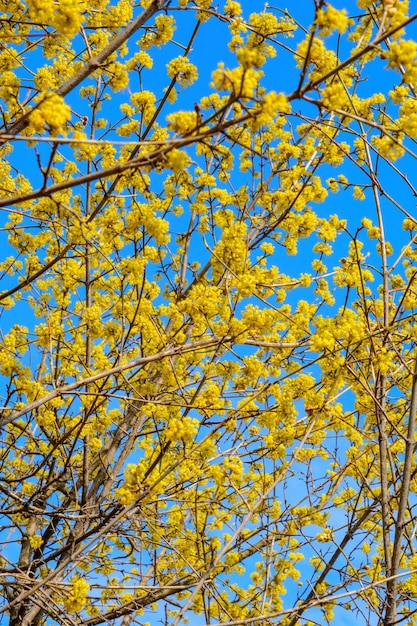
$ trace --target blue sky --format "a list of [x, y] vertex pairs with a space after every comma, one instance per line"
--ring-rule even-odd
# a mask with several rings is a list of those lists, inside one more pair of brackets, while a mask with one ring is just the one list
[[[234, 58], [227, 49], [228, 33], [224, 25], [212, 21], [202, 25], [189, 57], [199, 67], [199, 79], [194, 86], [179, 94], [177, 103], [166, 106], [166, 114], [181, 107], [191, 109], [201, 96], [208, 93], [211, 74], [219, 62], [224, 61], [226, 65], [235, 66]], [[366, 192], [366, 200], [359, 202], [353, 199], [351, 187], [336, 194], [330, 194], [323, 205], [315, 207], [322, 217], [337, 213], [339, 217], [347, 219], [350, 233], [354, 236], [364, 215], [375, 221], [375, 211], [371, 193]], [[276, 57], [266, 63], [264, 84], [268, 88], [290, 94], [297, 83], [298, 77], [294, 60], [289, 52], [280, 49]], [[390, 165], [379, 161], [379, 178], [384, 182], [384, 190], [415, 217], [415, 197], [403, 179]], [[143, 89], [153, 89], [158, 97], [162, 97], [164, 87], [168, 84], [165, 67], [166, 62], [172, 57], [182, 53], [182, 47], [173, 43], [154, 53], [154, 69], [143, 73]], [[359, 95], [367, 96], [376, 91], [387, 92], [398, 80], [398, 74], [386, 68], [383, 60], [373, 62], [371, 72], [364, 76], [359, 88]], [[401, 228], [403, 214], [385, 197], [381, 197], [387, 235], [394, 248], [393, 263], [407, 241], [408, 236]], [[298, 256], [288, 256], [280, 248], [274, 260], [284, 273], [288, 267], [288, 273], [292, 275], [308, 271], [312, 245], [317, 241], [314, 237], [301, 241]], [[31, 179], [35, 186], [42, 184], [37, 169], [37, 158], [34, 152], [28, 153], [24, 143], [17, 142], [14, 157], [16, 166]], [[2, 333], [19, 318], [17, 322], [32, 327], [40, 322], [32, 317], [27, 306], [22, 303], [10, 311], [4, 311], [0, 319]], [[313, 15], [313, 0], [298, 0], [289, 4], [289, 10], [296, 20], [308, 27]], [[367, 178], [351, 164], [347, 162], [338, 169], [326, 165], [321, 171], [324, 178], [340, 173], [345, 174], [353, 184], [363, 184]], [[173, 12], [178, 21], [178, 28], [173, 39], [185, 46], [194, 26], [194, 18], [185, 12]], [[141, 85], [131, 83], [128, 88], [114, 95], [102, 111], [110, 117], [117, 118], [119, 104], [127, 100], [130, 91], [137, 91]], [[348, 235], [342, 235], [338, 241], [333, 254], [327, 262], [330, 273], [346, 253], [350, 239]], [[417, 183], [415, 158], [406, 156], [394, 165], [413, 183]], [[281, 492], [280, 497], [287, 497], [289, 502], [296, 501], [306, 495], [306, 488], [301, 476], [294, 476], [289, 495]], [[378, 275], [379, 256], [375, 252], [376, 241], [366, 241], [364, 253], [369, 255], [369, 264], [374, 266], [376, 279], [373, 287], [375, 297], [379, 286]], [[346, 522], [345, 514], [334, 508], [329, 522], [338, 537], [338, 528]], [[249, 12], [262, 10], [265, 2], [245, 0], [241, 2], [246, 16]], [[348, 617], [345, 611], [335, 617], [338, 624], [349, 626], [359, 623], [356, 616]], [[318, 458], [314, 462], [314, 472], [323, 480], [329, 465]], [[314, 107], [297, 101], [293, 105], [295, 113], [315, 114]], [[350, 12], [356, 12], [354, 2], [333, 2], [337, 8], [345, 8]], [[298, 590], [297, 582], [290, 585], [286, 603], [290, 605]], [[74, 97], [71, 105], [80, 113], [85, 112], [85, 103]], [[247, 183], [247, 175], [237, 172], [233, 183], [237, 186]], [[41, 160], [46, 160], [50, 149], [40, 143], [37, 147]], [[7, 277], [3, 279], [2, 289], [10, 287], [16, 279]], [[296, 34], [295, 38], [285, 40], [289, 46], [295, 47], [301, 35]], [[5, 255], [10, 254], [3, 231], [1, 241]], [[183, 221], [176, 221], [172, 229], [186, 226], [187, 211]], [[341, 437], [337, 443], [342, 456], [346, 444]], [[352, 398], [346, 393], [345, 408], [351, 408]], [[341, 61], [349, 54], [348, 47], [341, 48]], [[329, 46], [337, 44], [337, 35], [328, 40]], [[193, 252], [196, 258], [203, 256], [197, 246]], [[343, 305], [344, 293], [338, 296], [337, 305]], [[255, 557], [247, 565], [247, 575], [250, 573]], [[413, 25], [409, 30], [409, 36], [417, 34], [416, 29]], [[305, 548], [306, 563], [312, 548]], [[296, 296], [289, 295], [289, 302], [294, 305]], [[323, 313], [331, 315], [330, 308], [323, 307]], [[316, 619], [320, 623], [321, 615], [317, 610]], [[395, 266], [402, 272], [400, 260]], [[306, 532], [314, 534], [314, 528], [308, 528]], [[160, 184], [160, 179], [154, 177], [155, 185]], [[250, 351], [246, 348], [241, 350], [240, 355]], [[134, 48], [135, 37], [128, 47]], [[368, 624], [372, 625], [377, 622], [371, 618]], [[306, 296], [311, 296], [311, 290], [306, 290]], [[195, 624], [204, 623], [196, 619]]]

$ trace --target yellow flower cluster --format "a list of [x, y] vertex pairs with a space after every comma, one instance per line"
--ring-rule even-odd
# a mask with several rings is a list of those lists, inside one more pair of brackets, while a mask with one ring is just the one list
[[36, 86], [41, 92], [46, 93], [51, 90], [55, 90], [58, 88], [62, 81], [68, 79], [71, 75], [73, 68], [68, 63], [68, 61], [65, 55], [59, 55], [53, 61], [52, 65], [47, 65], [39, 68], [35, 77], [34, 80]]
[[225, 68], [223, 62], [221, 62], [216, 70], [212, 74], [212, 81], [211, 86], [218, 91], [224, 91], [229, 92], [235, 97], [252, 98], [261, 76], [260, 72], [251, 68], [247, 69], [241, 66], [230, 70]]
[[[166, 220], [157, 216], [157, 211], [159, 207], [157, 202], [153, 204], [149, 203], [135, 203], [132, 209], [127, 216], [126, 225], [126, 232], [131, 236], [138, 232], [138, 229], [145, 228], [148, 235], [152, 237], [157, 245], [166, 245], [169, 240], [168, 230], [169, 226]], [[140, 257], [134, 260], [127, 261], [122, 265], [128, 273], [132, 272], [134, 277], [140, 277], [146, 265], [146, 259]]]
[[248, 24], [251, 30], [251, 33], [248, 38], [248, 44], [251, 46], [256, 46], [266, 38], [275, 36], [282, 33], [286, 34], [288, 36], [292, 36], [297, 27], [296, 23], [288, 16], [278, 19], [274, 13], [267, 11], [263, 11], [258, 13], [252, 13], [249, 17]]
[[242, 14], [242, 9], [240, 3], [235, 0], [227, 0], [226, 4], [224, 5], [224, 9], [223, 9], [226, 15], [233, 18], [233, 17], [237, 17]]
[[394, 125], [399, 128], [406, 136], [415, 138], [417, 135], [417, 104], [416, 100], [411, 98], [407, 98], [401, 105], [399, 111], [399, 116]]
[[189, 297], [178, 305], [178, 310], [186, 313], [192, 316], [193, 320], [202, 316], [206, 319], [209, 319], [218, 313], [221, 302], [221, 290], [217, 287], [200, 283], [193, 286], [189, 293]]
[[262, 100], [260, 107], [260, 111], [257, 116], [252, 126], [255, 131], [264, 125], [267, 125], [274, 122], [277, 115], [287, 113], [291, 110], [290, 104], [284, 94], [278, 94], [274, 91], [267, 93]]
[[407, 567], [411, 572], [406, 578], [403, 584], [403, 589], [410, 592], [414, 595], [417, 591], [417, 571], [412, 571], [417, 569], [417, 556], [415, 553], [408, 561]]
[[342, 341], [347, 345], [363, 340], [365, 334], [365, 327], [363, 322], [358, 314], [351, 310], [347, 309], [339, 312], [339, 313], [331, 326], [327, 318], [319, 316], [314, 320], [314, 325], [316, 330], [311, 339], [313, 349], [319, 351], [325, 348], [333, 350], [336, 344]]
[[67, 597], [64, 601], [64, 605], [67, 611], [72, 612], [80, 612], [85, 606], [87, 602], [88, 598], [88, 594], [90, 586], [84, 578], [80, 578], [73, 583], [71, 588]]
[[71, 37], [77, 33], [80, 27], [82, 20], [82, 13], [86, 6], [85, 0], [59, 0], [59, 3], [52, 0], [31, 0], [28, 4], [28, 8], [30, 20], [34, 22], [49, 25], [57, 30], [60, 34]]
[[171, 149], [167, 157], [166, 166], [168, 169], [172, 169], [176, 174], [184, 170], [190, 163], [190, 158], [188, 154], [184, 151], [176, 149]]
[[170, 61], [167, 65], [167, 72], [169, 77], [176, 79], [180, 86], [185, 87], [192, 85], [198, 79], [198, 72], [197, 67], [193, 64], [184, 56], [178, 56]]
[[336, 9], [331, 5], [326, 3], [326, 8], [317, 10], [316, 23], [318, 25], [320, 34], [326, 37], [331, 35], [336, 31], [342, 34], [345, 32], [349, 24], [349, 19], [345, 9], [341, 10]]
[[181, 418], [172, 418], [169, 420], [164, 432], [167, 440], [174, 442], [192, 441], [197, 431], [198, 431], [199, 423], [197, 419], [188, 417]]
[[180, 134], [186, 134], [195, 129], [198, 123], [198, 117], [196, 111], [181, 111], [167, 115], [168, 128]]
[[[230, 270], [238, 275], [245, 271], [245, 263], [247, 255], [247, 246], [246, 241], [247, 225], [243, 222], [231, 221], [228, 225], [224, 225], [221, 240], [215, 245], [214, 252], [216, 261], [213, 264], [213, 274], [216, 276], [222, 275], [226, 269]], [[234, 214], [230, 211], [215, 213], [215, 219], [218, 224], [223, 222], [223, 214]]]
[[155, 105], [156, 97], [154, 93], [150, 91], [146, 90], [142, 90], [142, 91], [131, 94], [130, 99], [136, 113], [140, 113], [142, 117], [143, 122], [146, 123], [150, 121], [155, 111]]
[[155, 28], [146, 32], [141, 38], [137, 44], [145, 51], [153, 46], [161, 47], [172, 39], [173, 34], [175, 30], [175, 19], [171, 16], [160, 14], [155, 19]]
[[148, 69], [152, 69], [153, 65], [153, 59], [148, 53], [143, 50], [140, 50], [134, 54], [127, 60], [126, 65], [126, 69], [130, 71], [139, 67], [143, 67]]
[[106, 11], [106, 27], [114, 30], [125, 27], [128, 22], [132, 19], [133, 12], [132, 5], [130, 0], [120, 0], [117, 4], [113, 6], [109, 6]]
[[42, 537], [39, 535], [32, 535], [29, 537], [29, 541], [31, 548], [36, 549], [42, 546], [43, 542]]
[[326, 107], [329, 111], [333, 111], [339, 109], [345, 109], [349, 104], [349, 99], [346, 90], [345, 86], [338, 80], [334, 80], [325, 86], [322, 92], [323, 101], [323, 106]]
[[56, 94], [53, 93], [38, 97], [40, 103], [30, 114], [29, 126], [26, 130], [27, 134], [41, 132], [47, 129], [54, 136], [60, 132], [65, 132], [65, 126], [71, 117], [71, 110], [69, 106], [65, 104], [64, 100]]
[[407, 84], [414, 85], [417, 83], [417, 66], [416, 62], [417, 56], [417, 42], [412, 40], [402, 39], [398, 41], [393, 41], [390, 45], [389, 49], [386, 54], [386, 58], [388, 59], [388, 67], [394, 68], [400, 70], [402, 75], [402, 81]]
[[[274, 47], [268, 42], [268, 38], [273, 37], [281, 33], [292, 34], [292, 31], [296, 29], [295, 23], [286, 17], [279, 20], [273, 13], [264, 11], [260, 13], [254, 13], [249, 16], [248, 27], [241, 19], [235, 19], [230, 28], [233, 36], [229, 44], [229, 48], [236, 53], [237, 58], [241, 66], [248, 70], [250, 67], [259, 68], [265, 63], [267, 59], [275, 56], [276, 52]], [[245, 43], [242, 34], [248, 30], [250, 30]], [[238, 10], [235, 6], [235, 10], [234, 15], [238, 15]], [[231, 6], [229, 10], [234, 10]]]
[[308, 76], [312, 81], [319, 78], [331, 67], [336, 67], [338, 62], [337, 56], [333, 50], [327, 49], [322, 40], [318, 38], [314, 38], [312, 43], [310, 40], [310, 35], [308, 35], [297, 47], [295, 58], [296, 58], [297, 67], [303, 67], [307, 55], [313, 68]]
[[396, 161], [404, 155], [405, 151], [404, 147], [402, 145], [404, 138], [404, 133], [400, 132], [394, 136], [387, 135], [379, 136], [372, 136], [372, 144], [377, 150], [381, 156], [391, 161]]

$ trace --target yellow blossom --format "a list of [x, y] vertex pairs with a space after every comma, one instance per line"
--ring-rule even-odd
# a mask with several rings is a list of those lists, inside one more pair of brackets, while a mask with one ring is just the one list
[[47, 94], [44, 96], [39, 97], [40, 103], [31, 113], [29, 122], [30, 126], [29, 128], [35, 132], [41, 132], [46, 129], [50, 129], [53, 136], [59, 132], [64, 132], [66, 123], [70, 120], [71, 114], [70, 108], [61, 97], [55, 94]]
[[198, 79], [198, 74], [197, 67], [193, 64], [184, 56], [180, 56], [171, 60], [167, 65], [167, 73], [170, 78], [175, 78], [182, 87], [186, 87], [194, 83]]
[[36, 549], [40, 547], [43, 543], [42, 537], [38, 535], [32, 535], [29, 537], [29, 541], [30, 545], [33, 549]]
[[326, 8], [317, 10], [316, 23], [319, 27], [320, 32], [322, 36], [330, 36], [335, 30], [342, 34], [346, 31], [349, 23], [349, 19], [345, 9], [341, 10], [336, 9], [331, 5], [326, 3]]
[[172, 15], [158, 14], [155, 19], [155, 28], [145, 33], [139, 41], [139, 44], [143, 51], [155, 46], [160, 47], [170, 41], [175, 30], [175, 19]]
[[72, 612], [80, 612], [85, 606], [87, 602], [88, 598], [87, 598], [90, 586], [83, 577], [79, 579], [74, 581], [69, 591], [67, 596], [64, 600], [64, 604], [67, 611]]

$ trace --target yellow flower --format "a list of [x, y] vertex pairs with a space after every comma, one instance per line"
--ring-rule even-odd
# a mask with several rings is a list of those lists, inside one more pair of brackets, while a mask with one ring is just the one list
[[402, 81], [407, 84], [415, 84], [417, 81], [417, 67], [416, 63], [417, 53], [417, 42], [412, 40], [400, 39], [401, 40], [391, 42], [388, 51], [385, 53], [388, 60], [388, 67], [399, 69], [402, 75]]
[[227, 1], [224, 7], [224, 12], [231, 17], [236, 17], [242, 14], [242, 7], [241, 9], [240, 3], [234, 0], [227, 0]]
[[276, 116], [280, 113], [287, 113], [292, 109], [286, 97], [283, 93], [277, 94], [274, 90], [265, 95], [261, 103], [260, 112], [257, 117], [255, 125], [255, 129], [274, 121]]
[[340, 109], [349, 108], [349, 101], [346, 92], [345, 88], [342, 83], [334, 79], [330, 84], [327, 84], [324, 88], [322, 92], [323, 99], [322, 101], [324, 106], [330, 111]]
[[167, 163], [167, 167], [175, 172], [181, 172], [184, 168], [190, 164], [190, 157], [183, 151], [177, 149], [173, 149], [168, 153]]
[[80, 28], [82, 17], [82, 12], [85, 7], [85, 3], [78, 0], [59, 0], [59, 2], [54, 4], [56, 7], [53, 22], [54, 27], [63, 35], [72, 36], [76, 34]]
[[328, 4], [325, 10], [321, 9], [317, 12], [316, 23], [319, 27], [320, 34], [323, 36], [330, 36], [334, 31], [338, 31], [341, 34], [345, 32], [349, 24], [349, 19], [345, 9], [341, 10], [336, 10], [333, 6]]
[[171, 60], [167, 65], [167, 73], [170, 78], [176, 78], [177, 82], [183, 87], [193, 84], [198, 77], [197, 67], [188, 60], [187, 57], [180, 56]]
[[171, 441], [191, 441], [196, 433], [198, 429], [198, 420], [193, 418], [185, 417], [183, 418], [174, 418], [169, 421], [165, 431], [166, 438]]
[[169, 129], [181, 134], [187, 133], [196, 127], [198, 122], [197, 113], [194, 111], [182, 111], [170, 114], [166, 118], [168, 122], [168, 127]]
[[246, 69], [241, 66], [230, 70], [225, 68], [223, 62], [221, 62], [216, 70], [212, 74], [212, 81], [211, 86], [218, 91], [223, 91], [230, 92], [236, 96], [241, 96], [245, 98], [253, 97], [254, 92], [258, 84], [261, 74], [260, 72], [252, 68]]
[[139, 44], [142, 50], [146, 50], [153, 46], [160, 47], [171, 40], [175, 29], [175, 21], [174, 17], [162, 14], [155, 17], [155, 29], [150, 30], [144, 34], [139, 41]]
[[148, 90], [144, 90], [140, 92], [133, 93], [130, 98], [132, 104], [136, 111], [142, 114], [142, 118], [145, 123], [150, 121], [155, 111], [155, 107], [156, 97], [154, 93]]
[[66, 124], [71, 119], [71, 109], [59, 95], [52, 93], [45, 96], [40, 96], [41, 102], [33, 111], [30, 115], [29, 120], [29, 127], [31, 132], [40, 132], [48, 128], [53, 135], [63, 131]]
[[366, 197], [364, 193], [362, 188], [358, 186], [354, 186], [353, 191], [353, 197], [357, 200], [362, 200], [366, 199]]
[[87, 602], [87, 597], [90, 586], [83, 577], [74, 582], [70, 590], [68, 597], [64, 601], [64, 605], [67, 611], [72, 612], [78, 612], [83, 609]]
[[43, 543], [42, 537], [38, 535], [33, 535], [29, 537], [29, 541], [30, 545], [33, 549], [36, 549], [40, 547]]

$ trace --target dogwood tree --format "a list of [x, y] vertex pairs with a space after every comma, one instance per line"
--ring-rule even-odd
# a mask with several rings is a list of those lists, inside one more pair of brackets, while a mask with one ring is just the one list
[[407, 0], [299, 1], [288, 9], [254, 0], [89, 0], [0, 0], [0, 207], [1, 211], [0, 478], [0, 614], [9, 626], [166, 624], [294, 625], [416, 623], [417, 567], [416, 539], [417, 275], [416, 155], [417, 119], [417, 39]]

